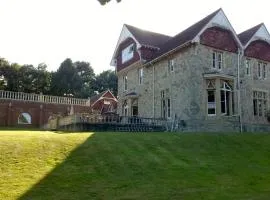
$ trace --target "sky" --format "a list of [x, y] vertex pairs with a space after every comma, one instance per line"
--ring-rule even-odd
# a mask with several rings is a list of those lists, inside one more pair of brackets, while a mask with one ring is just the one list
[[113, 1], [102, 7], [97, 0], [0, 0], [0, 22], [1, 26], [0, 35], [0, 57], [7, 59], [10, 63], [29, 64], [36, 66], [40, 63], [46, 63], [49, 71], [56, 71], [60, 65], [66, 58], [70, 58], [74, 61], [86, 61], [90, 63], [96, 74], [106, 70], [115, 69], [109, 65], [124, 23], [132, 25], [143, 29], [173, 36], [185, 29], [209, 14], [220, 8], [222, 8], [237, 33], [239, 33], [262, 22], [270, 29], [270, 23], [269, 0], [259, 0], [255, 1], [247, 0], [190, 0], [186, 1], [174, 0], [122, 0], [121, 4]]

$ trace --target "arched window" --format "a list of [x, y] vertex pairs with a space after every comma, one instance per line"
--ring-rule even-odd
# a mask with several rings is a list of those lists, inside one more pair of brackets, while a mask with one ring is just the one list
[[32, 123], [31, 119], [31, 115], [28, 113], [21, 113], [18, 118], [18, 124], [31, 124]]

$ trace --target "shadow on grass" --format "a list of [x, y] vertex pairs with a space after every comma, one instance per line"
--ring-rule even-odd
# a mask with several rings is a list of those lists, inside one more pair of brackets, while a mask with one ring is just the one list
[[[18, 199], [25, 200], [48, 199], [52, 200], [56, 199], [58, 200], [65, 199], [92, 199], [93, 195], [91, 190], [93, 189], [92, 186], [94, 184], [92, 179], [93, 174], [95, 174], [93, 167], [92, 160], [94, 156], [93, 152], [99, 143], [96, 138], [95, 134], [93, 134], [85, 140], [82, 144], [73, 150], [63, 162], [58, 165], [42, 179], [38, 182], [24, 194]], [[73, 132], [58, 131], [54, 133], [64, 134], [68, 134]]]

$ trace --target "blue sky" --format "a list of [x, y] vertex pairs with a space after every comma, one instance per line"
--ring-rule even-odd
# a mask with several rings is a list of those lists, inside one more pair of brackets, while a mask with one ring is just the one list
[[110, 65], [110, 60], [112, 55], [123, 25], [125, 23], [145, 29], [173, 36], [202, 18], [221, 7], [224, 11], [237, 33], [263, 22], [270, 30], [270, 22], [269, 3], [265, 0], [252, 1], [248, 0], [244, 1], [240, 0], [236, 1], [228, 0], [208, 0], [200, 1], [190, 0], [185, 2], [177, 0], [123, 0], [118, 4], [113, 1], [105, 6], [101, 6], [96, 0], [0, 0], [0, 21], [1, 25], [0, 38], [0, 57], [6, 58], [9, 62], [16, 62], [20, 64], [32, 64], [36, 66], [40, 63], [45, 62], [48, 66], [49, 70], [56, 70], [64, 59], [68, 57], [75, 61], [80, 60], [89, 61], [97, 74], [104, 70], [113, 69]]

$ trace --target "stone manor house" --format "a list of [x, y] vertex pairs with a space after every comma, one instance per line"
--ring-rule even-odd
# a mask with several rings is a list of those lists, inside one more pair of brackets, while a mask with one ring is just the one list
[[269, 73], [270, 67], [270, 36], [264, 24], [260, 24], [241, 33], [237, 34], [221, 8], [173, 37], [140, 29], [126, 24], [123, 27], [110, 64], [116, 67], [118, 78], [118, 111], [119, 115], [168, 119], [176, 129], [215, 131], [265, 131], [270, 130], [270, 124], [267, 118], [269, 107], [270, 77]]

